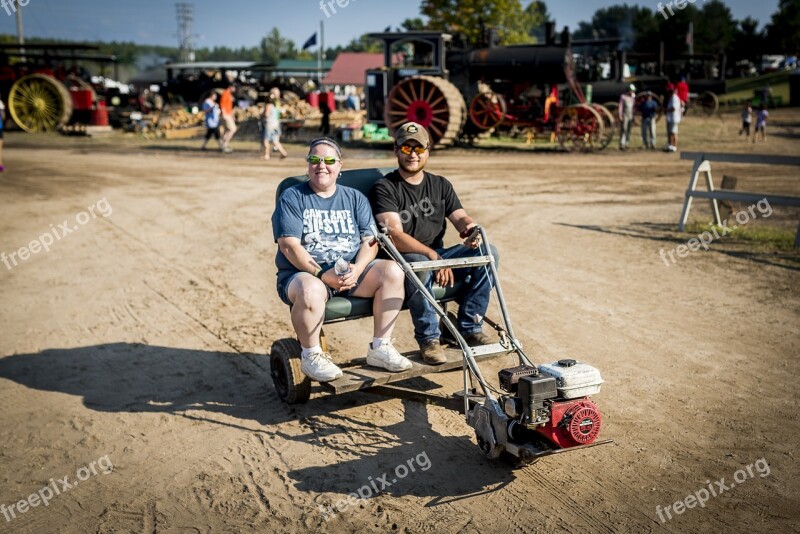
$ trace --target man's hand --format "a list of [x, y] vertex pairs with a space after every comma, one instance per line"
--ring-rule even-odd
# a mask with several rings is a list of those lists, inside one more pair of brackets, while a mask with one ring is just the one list
[[473, 222], [469, 224], [464, 232], [462, 232], [461, 237], [466, 239], [464, 240], [463, 245], [470, 248], [477, 249], [482, 243], [482, 238], [477, 224]]
[[[454, 276], [453, 272], [451, 268], [444, 268], [436, 271], [434, 279], [437, 284], [441, 287], [445, 288], [454, 285]], [[444, 259], [436, 253], [435, 254], [429, 258], [433, 261], [440, 260]]]

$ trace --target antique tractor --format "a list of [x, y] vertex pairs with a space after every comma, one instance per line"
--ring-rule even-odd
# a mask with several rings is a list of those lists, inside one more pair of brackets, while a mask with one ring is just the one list
[[501, 126], [527, 129], [538, 133], [547, 132], [568, 150], [596, 150], [604, 148], [613, 137], [614, 117], [602, 107], [588, 104], [575, 78], [569, 41], [556, 44], [552, 38], [545, 45], [485, 46], [456, 45], [450, 33], [414, 32], [369, 34], [384, 43], [384, 67], [366, 71], [367, 117], [371, 122], [383, 123], [392, 131], [405, 121], [414, 121], [428, 127], [435, 147], [450, 146], [459, 139], [474, 140]]
[[12, 44], [2, 44], [0, 48], [0, 91], [7, 102], [11, 119], [21, 129], [27, 132], [40, 132], [55, 131], [72, 121], [88, 124], [97, 122], [98, 117], [107, 117], [104, 100], [98, 96], [94, 88], [88, 80], [90, 76], [80, 64], [87, 62], [106, 64], [115, 62], [115, 57], [85, 53], [96, 50], [96, 46], [79, 44], [27, 44], [22, 47]]

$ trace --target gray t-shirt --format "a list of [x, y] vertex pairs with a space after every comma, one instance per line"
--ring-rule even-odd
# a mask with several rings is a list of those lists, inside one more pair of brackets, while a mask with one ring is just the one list
[[[329, 198], [320, 197], [310, 187], [307, 181], [287, 189], [281, 196], [272, 217], [273, 234], [275, 241], [282, 237], [297, 237], [310, 255], [324, 270], [331, 267], [340, 256], [350, 263], [355, 260], [363, 237], [374, 235], [368, 226], [374, 222], [368, 201], [364, 195], [353, 188], [337, 185], [335, 193]], [[298, 270], [279, 249], [275, 260], [279, 278], [295, 274]]]

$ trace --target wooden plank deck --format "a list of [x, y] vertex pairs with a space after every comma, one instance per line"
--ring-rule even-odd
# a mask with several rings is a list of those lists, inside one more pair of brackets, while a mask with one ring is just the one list
[[[461, 351], [456, 349], [444, 349], [448, 361], [440, 365], [429, 365], [423, 362], [419, 350], [402, 354], [412, 361], [413, 367], [406, 371], [394, 373], [378, 368], [367, 366], [365, 362], [366, 358], [356, 358], [350, 366], [342, 366], [343, 376], [336, 380], [320, 384], [326, 389], [336, 394], [365, 389], [374, 386], [392, 383], [411, 378], [434, 373], [439, 373], [462, 368], [463, 357]], [[498, 343], [473, 348], [474, 356], [476, 361], [488, 360], [512, 352]]]

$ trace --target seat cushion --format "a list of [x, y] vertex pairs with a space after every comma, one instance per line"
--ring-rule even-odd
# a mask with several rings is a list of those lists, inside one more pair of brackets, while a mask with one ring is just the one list
[[[324, 322], [326, 323], [358, 318], [372, 315], [372, 299], [367, 298], [334, 296], [326, 303], [325, 316]], [[438, 302], [445, 302], [454, 300], [463, 282], [458, 282], [453, 286], [446, 289], [434, 284], [433, 293]], [[405, 305], [402, 309], [406, 309]]]

